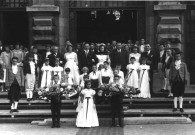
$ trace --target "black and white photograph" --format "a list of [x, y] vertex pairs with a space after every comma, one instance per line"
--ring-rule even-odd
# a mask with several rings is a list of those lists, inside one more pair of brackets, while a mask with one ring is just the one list
[[0, 0], [0, 135], [131, 135], [195, 135], [195, 0]]

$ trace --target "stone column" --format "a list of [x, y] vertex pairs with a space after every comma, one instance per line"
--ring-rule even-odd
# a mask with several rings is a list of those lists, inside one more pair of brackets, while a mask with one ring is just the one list
[[39, 48], [37, 49], [44, 49], [45, 47], [45, 45], [49, 44], [54, 45], [54, 44], [58, 45], [58, 22], [59, 7], [55, 5], [54, 0], [32, 0], [32, 4], [31, 6], [27, 6], [26, 11], [29, 12], [29, 17], [30, 23], [29, 21], [30, 27], [29, 25], [30, 31], [30, 39], [31, 45], [35, 45]]
[[64, 44], [65, 46], [65, 41], [68, 40], [69, 40], [69, 1], [59, 0], [59, 6], [60, 10], [59, 19], [59, 44], [60, 50], [63, 50], [62, 53], [65, 53], [63, 52], [65, 48]]

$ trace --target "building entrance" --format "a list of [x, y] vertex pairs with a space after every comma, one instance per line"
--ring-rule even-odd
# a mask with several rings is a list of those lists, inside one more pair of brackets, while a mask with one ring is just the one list
[[11, 12], [9, 11], [5, 12], [7, 11], [1, 13], [1, 21], [0, 19], [1, 27], [1, 35], [0, 39], [2, 40], [3, 44], [7, 44], [7, 45], [19, 43], [27, 47], [29, 46], [29, 37], [28, 20], [28, 16], [27, 12], [20, 11], [16, 12], [18, 11]]
[[77, 14], [77, 42], [85, 42], [83, 41], [90, 42], [109, 42], [113, 40], [119, 41], [122, 42], [127, 42], [128, 38], [135, 42], [137, 39], [137, 12], [134, 10], [116, 10], [120, 12], [120, 17], [117, 21], [116, 14], [112, 14], [114, 10], [105, 10], [101, 11], [96, 10], [98, 11], [78, 11]]

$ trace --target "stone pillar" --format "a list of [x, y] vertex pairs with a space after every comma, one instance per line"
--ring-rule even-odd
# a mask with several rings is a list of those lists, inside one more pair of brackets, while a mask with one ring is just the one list
[[44, 49], [46, 44], [54, 44], [58, 45], [58, 22], [59, 7], [55, 5], [54, 0], [32, 0], [32, 4], [31, 6], [27, 6], [26, 10], [29, 14], [29, 21], [30, 27], [29, 25], [30, 30], [28, 31], [30, 31], [29, 36], [30, 34], [30, 45], [35, 45], [39, 48], [37, 49]]
[[183, 20], [184, 16], [183, 11], [186, 10], [186, 5], [184, 4], [180, 4], [180, 2], [176, 2], [172, 1], [173, 2], [158, 2], [158, 5], [154, 5], [154, 10], [157, 12], [159, 20], [158, 22], [156, 34], [157, 42], [160, 43], [164, 43], [165, 41], [169, 41], [171, 42], [171, 46], [172, 48], [176, 48], [182, 51], [183, 52], [185, 51], [184, 47], [185, 43], [184, 34], [184, 22]]
[[[69, 40], [69, 1], [59, 0], [60, 13], [59, 16], [59, 44], [60, 50], [62, 50], [66, 49], [64, 47], [66, 39], [67, 40]], [[61, 52], [64, 53], [63, 51]]]
[[154, 16], [153, 8], [154, 4], [153, 3], [155, 2], [151, 1], [146, 1], [145, 4], [145, 14], [146, 18], [145, 16], [146, 21], [145, 25], [146, 29], [145, 33], [146, 37], [146, 41], [151, 45], [152, 49], [155, 49], [155, 45], [153, 44], [155, 44], [154, 40], [155, 41], [154, 37], [155, 33], [154, 34], [155, 30], [154, 32], [155, 25]]

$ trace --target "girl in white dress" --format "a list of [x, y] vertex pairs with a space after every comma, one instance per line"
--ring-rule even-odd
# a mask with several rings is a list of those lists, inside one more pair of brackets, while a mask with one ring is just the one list
[[132, 56], [133, 57], [135, 58], [135, 63], [141, 64], [140, 63], [140, 59], [141, 55], [142, 54], [138, 53], [138, 47], [137, 46], [133, 46], [132, 50], [133, 49], [131, 54], [130, 52], [129, 59], [129, 63]]
[[110, 59], [108, 53], [107, 53], [104, 45], [100, 45], [99, 50], [99, 51], [96, 55], [96, 56], [98, 59], [97, 67], [99, 67], [100, 64], [104, 64], [104, 61], [106, 61], [110, 63]]
[[73, 48], [71, 44], [70, 43], [67, 47], [67, 51], [69, 51], [64, 54], [64, 58], [65, 58], [67, 62], [66, 63], [64, 69], [66, 68], [70, 68], [70, 75], [72, 75], [74, 80], [74, 82], [73, 80], [74, 85], [79, 85], [79, 79], [78, 75], [79, 77], [79, 72], [78, 63], [77, 54], [71, 50], [73, 50]]
[[60, 65], [59, 67], [60, 60], [59, 62], [59, 58], [56, 58], [55, 63], [55, 67], [53, 67], [53, 75], [57, 75], [56, 74], [59, 76], [59, 80], [58, 85], [61, 81], [61, 78], [63, 73], [63, 69]]
[[135, 89], [138, 88], [138, 80], [139, 82], [138, 77], [138, 72], [137, 72], [139, 64], [134, 62], [137, 60], [133, 57], [130, 58], [131, 62], [131, 63], [127, 65], [127, 67], [128, 73], [126, 77], [125, 82], [127, 86], [134, 87]]
[[52, 68], [49, 64], [49, 59], [47, 58], [46, 57], [45, 62], [42, 68], [41, 69], [42, 73], [41, 86], [43, 88], [48, 88], [50, 86], [52, 78], [53, 66]]
[[138, 96], [138, 97], [145, 98], [151, 98], [149, 83], [150, 79], [149, 78], [149, 74], [150, 66], [148, 65], [146, 65], [146, 60], [147, 62], [146, 58], [142, 58], [142, 63], [139, 67], [140, 72], [139, 81], [140, 79], [139, 83], [139, 87], [140, 93]]
[[95, 92], [92, 88], [91, 90], [91, 83], [90, 81], [86, 81], [85, 84], [85, 89], [82, 90], [81, 93], [84, 97], [83, 102], [83, 106], [79, 111], [77, 115], [76, 124], [77, 127], [95, 127], [99, 126], [99, 123], [97, 114], [96, 107], [94, 103], [94, 98]]

